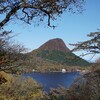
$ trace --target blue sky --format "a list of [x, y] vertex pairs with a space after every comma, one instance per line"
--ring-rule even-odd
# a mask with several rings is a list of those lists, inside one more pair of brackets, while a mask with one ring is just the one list
[[[84, 7], [85, 11], [81, 14], [73, 14], [66, 12], [59, 18], [54, 22], [54, 25], [58, 26], [53, 30], [52, 28], [46, 26], [48, 25], [45, 22], [40, 24], [39, 26], [34, 26], [34, 24], [28, 25], [24, 23], [17, 20], [13, 20], [8, 23], [10, 24], [7, 24], [6, 29], [11, 30], [12, 30], [14, 34], [18, 34], [17, 35], [14, 39], [20, 43], [22, 43], [26, 47], [30, 49], [30, 51], [37, 48], [50, 39], [56, 38], [60, 38], [63, 39], [66, 44], [69, 48], [70, 49], [74, 48], [68, 45], [70, 43], [77, 43], [79, 41], [83, 41], [89, 39], [87, 36], [90, 32], [94, 32], [98, 30], [96, 29], [100, 29], [100, 0], [87, 0], [85, 5]], [[88, 60], [92, 57], [90, 56], [87, 56], [84, 58]], [[77, 55], [81, 54], [79, 53], [81, 52], [76, 52]]]

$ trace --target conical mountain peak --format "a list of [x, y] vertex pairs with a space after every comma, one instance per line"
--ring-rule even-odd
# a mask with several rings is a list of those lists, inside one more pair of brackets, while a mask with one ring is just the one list
[[63, 40], [59, 38], [54, 38], [56, 39], [52, 39], [48, 41], [38, 48], [40, 50], [56, 50], [64, 52], [69, 52], [70, 51], [65, 44]]

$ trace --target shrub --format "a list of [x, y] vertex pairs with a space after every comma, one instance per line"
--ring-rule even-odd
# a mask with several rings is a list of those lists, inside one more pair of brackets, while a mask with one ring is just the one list
[[41, 98], [42, 98], [42, 88], [40, 84], [39, 84], [31, 78], [27, 77], [29, 78], [24, 78], [20, 76], [14, 76], [11, 80], [7, 81], [7, 82], [0, 85], [0, 100], [37, 100]]

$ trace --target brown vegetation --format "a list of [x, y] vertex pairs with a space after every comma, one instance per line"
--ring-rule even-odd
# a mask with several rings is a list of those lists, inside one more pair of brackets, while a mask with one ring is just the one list
[[31, 78], [24, 78], [20, 76], [13, 76], [10, 74], [8, 74], [4, 72], [0, 72], [0, 73], [2, 76], [3, 77], [8, 81], [6, 82], [1, 84], [0, 87], [0, 100], [41, 100], [39, 99], [43, 97], [42, 92], [42, 90], [41, 85], [40, 85]]

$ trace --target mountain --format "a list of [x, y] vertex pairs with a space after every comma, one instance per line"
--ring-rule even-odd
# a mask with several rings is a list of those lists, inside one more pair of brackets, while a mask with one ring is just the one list
[[[62, 39], [58, 38], [54, 39], [52, 39], [48, 41], [38, 48], [35, 52], [37, 51], [36, 56], [42, 58], [43, 60], [47, 60], [51, 62], [55, 62], [63, 64], [70, 66], [87, 66], [89, 63], [83, 59], [79, 57], [72, 53], [68, 47], [67, 47]], [[35, 50], [31, 51], [34, 52], [34, 51]]]
[[15, 73], [17, 71], [19, 70], [25, 72], [29, 72], [33, 70], [31, 69], [35, 69], [35, 70], [43, 72], [48, 71], [61, 71], [62, 68], [65, 68], [67, 70], [71, 70], [79, 68], [85, 69], [84, 68], [90, 65], [90, 63], [83, 59], [71, 52], [69, 48], [67, 47], [62, 39], [56, 38], [57, 39], [52, 39], [48, 41], [42, 45], [37, 49], [24, 55], [23, 59], [20, 59], [19, 62], [15, 62], [18, 63], [20, 63], [21, 68], [20, 66], [19, 68], [17, 67], [15, 72], [15, 70], [14, 68]]
[[62, 39], [58, 38], [54, 39], [52, 39], [48, 41], [38, 48], [40, 50], [49, 50], [50, 51], [55, 50], [65, 52], [69, 52], [70, 51], [67, 47]]

